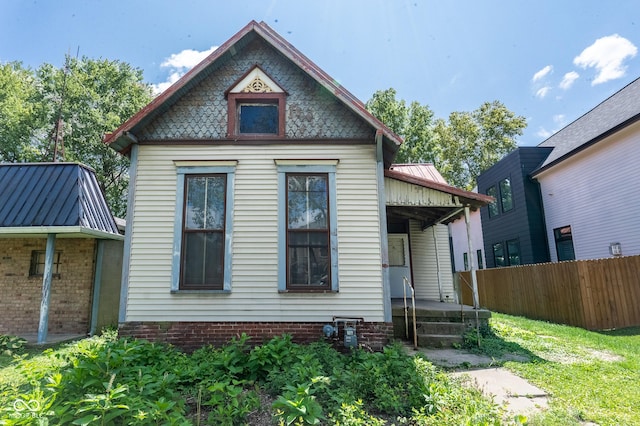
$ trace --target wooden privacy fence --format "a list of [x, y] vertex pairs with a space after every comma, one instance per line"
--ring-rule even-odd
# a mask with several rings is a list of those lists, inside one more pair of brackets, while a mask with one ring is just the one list
[[[494, 311], [576, 326], [593, 330], [602, 330], [640, 325], [640, 255], [615, 258], [539, 264], [481, 270], [477, 272], [478, 290], [480, 305]], [[460, 291], [463, 303], [473, 306], [470, 272], [460, 272], [458, 277]]]

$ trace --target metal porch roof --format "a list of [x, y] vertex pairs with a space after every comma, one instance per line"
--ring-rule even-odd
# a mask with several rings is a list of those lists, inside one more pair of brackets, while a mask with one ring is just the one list
[[81, 233], [96, 237], [121, 239], [117, 226], [105, 200], [94, 173], [91, 169], [83, 165], [74, 163], [16, 163], [12, 164], [0, 164], [0, 234]]

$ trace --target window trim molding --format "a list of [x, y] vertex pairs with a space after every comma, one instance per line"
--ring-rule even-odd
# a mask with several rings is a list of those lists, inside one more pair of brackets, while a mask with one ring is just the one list
[[[174, 161], [176, 168], [176, 188], [173, 245], [173, 250], [170, 293], [175, 294], [226, 294], [231, 293], [232, 285], [232, 245], [233, 223], [234, 187], [237, 161]], [[182, 245], [182, 229], [184, 217], [185, 176], [192, 174], [226, 174], [227, 180], [225, 210], [225, 229], [223, 279], [223, 286], [222, 290], [208, 289], [197, 290], [189, 289], [180, 289]]]
[[[291, 160], [275, 160], [278, 174], [278, 292], [299, 294], [310, 293], [339, 293], [338, 260], [337, 213], [336, 168], [337, 160], [309, 160], [308, 164], [301, 164], [301, 160], [297, 160], [297, 165], [293, 165]], [[330, 288], [326, 290], [304, 289], [287, 289], [287, 184], [286, 177], [287, 173], [314, 174], [320, 173], [327, 174], [328, 178], [329, 222], [329, 239], [331, 277]]]
[[[276, 138], [285, 138], [285, 124], [286, 94], [277, 92], [269, 92], [265, 93], [228, 93], [228, 120], [227, 137], [238, 139], [261, 139], [265, 137]], [[278, 129], [277, 133], [240, 133], [238, 119], [238, 106], [244, 103], [266, 103], [278, 105]]]

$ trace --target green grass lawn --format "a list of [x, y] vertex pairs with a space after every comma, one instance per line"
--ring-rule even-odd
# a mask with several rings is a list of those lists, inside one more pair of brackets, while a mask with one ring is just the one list
[[529, 425], [569, 425], [589, 421], [602, 425], [629, 425], [640, 424], [640, 327], [608, 332], [594, 332], [578, 328], [494, 313], [490, 325], [497, 338], [489, 337], [482, 342], [484, 352], [498, 356], [506, 352], [524, 353], [531, 358], [530, 362], [504, 362], [505, 367], [549, 393], [550, 397], [550, 410], [531, 419]]

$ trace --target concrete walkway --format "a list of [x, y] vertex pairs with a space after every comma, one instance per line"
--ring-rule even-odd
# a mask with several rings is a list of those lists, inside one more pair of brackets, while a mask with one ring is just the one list
[[[449, 348], [441, 349], [420, 348], [417, 350], [435, 365], [454, 370], [450, 374], [455, 377], [468, 376], [471, 382], [487, 396], [492, 396], [495, 402], [503, 406], [511, 416], [519, 414], [530, 415], [548, 408], [548, 395], [542, 390], [504, 368], [492, 367], [496, 360], [484, 355], [473, 354], [460, 349], [453, 349]], [[520, 361], [525, 362], [529, 359], [520, 356], [507, 354], [499, 361]], [[409, 353], [416, 354], [415, 350], [409, 346]]]
[[500, 405], [504, 405], [507, 411], [513, 415], [521, 414], [526, 415], [534, 413], [548, 408], [548, 395], [542, 390], [504, 368], [482, 368], [480, 369], [457, 372], [452, 373], [453, 376], [469, 376], [474, 384], [486, 395], [490, 395], [494, 397], [494, 401]]

